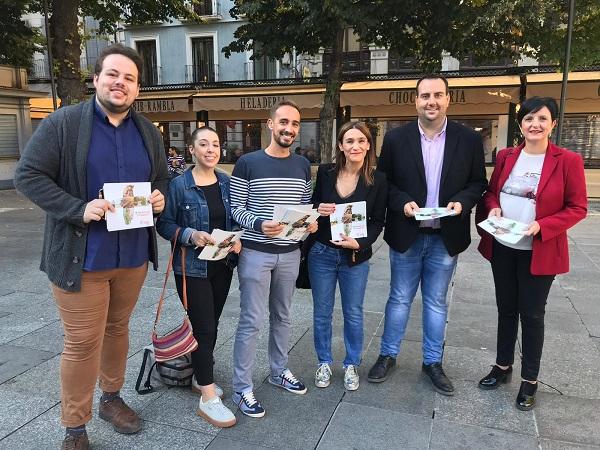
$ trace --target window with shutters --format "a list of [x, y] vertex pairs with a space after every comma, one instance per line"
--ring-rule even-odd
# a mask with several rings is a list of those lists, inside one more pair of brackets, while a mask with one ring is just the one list
[[13, 156], [17, 156], [19, 153], [17, 119], [16, 115], [10, 114], [0, 114], [0, 157]]

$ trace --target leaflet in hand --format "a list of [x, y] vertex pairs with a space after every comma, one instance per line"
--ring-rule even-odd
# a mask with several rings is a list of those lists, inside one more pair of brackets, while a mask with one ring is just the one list
[[421, 208], [415, 212], [415, 219], [418, 221], [437, 219], [443, 217], [449, 216], [453, 216], [457, 214], [455, 210], [450, 210], [445, 207], [436, 207], [434, 208]]
[[477, 225], [500, 241], [510, 244], [515, 244], [523, 238], [525, 232], [529, 227], [527, 224], [502, 217], [491, 216]]
[[274, 221], [281, 221], [287, 211], [291, 209], [299, 211], [304, 211], [307, 213], [311, 213], [313, 210], [313, 204], [301, 204], [297, 205], [281, 204], [274, 205], [273, 218]]
[[115, 212], [107, 211], [105, 217], [108, 231], [113, 231], [145, 227], [149, 227], [154, 225], [152, 206], [149, 201], [151, 193], [151, 182], [133, 182], [131, 183], [104, 183], [103, 188], [104, 198], [113, 204]]
[[274, 213], [274, 219], [284, 226], [284, 229], [275, 237], [281, 239], [300, 241], [304, 239], [308, 236], [307, 227], [316, 221], [320, 215], [316, 210], [312, 209], [312, 205], [294, 205], [286, 209], [282, 212], [277, 210], [277, 206], [282, 206], [277, 204]]
[[234, 244], [235, 242], [239, 241], [243, 231], [234, 232], [230, 231], [226, 231], [219, 229], [214, 229], [211, 234], [211, 236], [214, 240], [215, 244], [206, 245], [200, 253], [197, 259], [212, 261], [220, 260], [226, 257], [230, 249]]
[[361, 238], [367, 236], [366, 207], [366, 201], [363, 201], [350, 203], [336, 204], [334, 213], [330, 215], [331, 232], [332, 240], [337, 241], [342, 240], [341, 234], [354, 238]]

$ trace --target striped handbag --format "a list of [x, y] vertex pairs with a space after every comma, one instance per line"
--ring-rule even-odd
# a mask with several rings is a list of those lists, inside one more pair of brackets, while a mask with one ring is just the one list
[[187, 300], [187, 292], [185, 268], [185, 258], [186, 254], [185, 247], [181, 247], [182, 268], [183, 278], [183, 305], [185, 310], [183, 323], [163, 336], [159, 336], [156, 330], [165, 297], [166, 286], [172, 266], [174, 254], [177, 247], [177, 239], [180, 229], [177, 229], [172, 244], [172, 249], [158, 306], [152, 333], [152, 344], [154, 348], [154, 354], [157, 362], [165, 362], [182, 356], [195, 350], [199, 346], [193, 335], [192, 327], [187, 314], [188, 305]]

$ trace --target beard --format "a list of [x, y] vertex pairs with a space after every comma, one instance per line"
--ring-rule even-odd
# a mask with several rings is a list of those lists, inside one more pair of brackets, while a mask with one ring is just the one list
[[111, 113], [115, 114], [119, 114], [125, 112], [129, 110], [133, 103], [126, 103], [122, 105], [117, 105], [110, 101], [109, 97], [99, 96], [97, 93], [96, 97], [98, 101], [105, 110]]
[[282, 137], [286, 136], [290, 136], [289, 135], [281, 133], [279, 134], [273, 136], [273, 137], [276, 143], [280, 146], [284, 148], [288, 148], [292, 146], [295, 141], [295, 137], [294, 137], [288, 142], [290, 143], [282, 141]]

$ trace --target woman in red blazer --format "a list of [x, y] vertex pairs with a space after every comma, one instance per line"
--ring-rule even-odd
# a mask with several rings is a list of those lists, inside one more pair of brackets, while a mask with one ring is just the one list
[[498, 311], [497, 358], [491, 372], [479, 381], [479, 387], [483, 389], [495, 389], [510, 379], [520, 316], [522, 335], [522, 381], [515, 405], [521, 410], [531, 410], [535, 404], [535, 396], [544, 336], [544, 319], [546, 300], [555, 275], [569, 271], [569, 257], [566, 231], [584, 218], [587, 212], [587, 197], [582, 158], [578, 154], [555, 145], [548, 140], [555, 125], [558, 107], [554, 98], [534, 97], [523, 102], [517, 117], [525, 141], [517, 147], [507, 148], [498, 153], [495, 167], [487, 190], [478, 206], [479, 219], [492, 216], [504, 217], [529, 224], [523, 238], [515, 244], [501, 243], [490, 234], [482, 232], [482, 238], [478, 249], [485, 258], [491, 261]]

